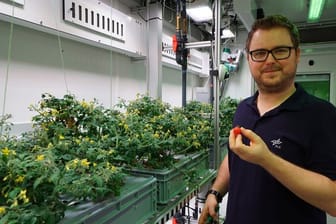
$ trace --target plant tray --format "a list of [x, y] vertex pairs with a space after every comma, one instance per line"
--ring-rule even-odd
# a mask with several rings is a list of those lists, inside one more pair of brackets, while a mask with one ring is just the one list
[[199, 152], [189, 155], [190, 160], [187, 167], [188, 171], [188, 172], [194, 174], [192, 177], [193, 179], [190, 181], [196, 180], [203, 177], [203, 175], [209, 171], [209, 152], [208, 150], [206, 151]]
[[113, 197], [97, 203], [85, 201], [72, 206], [66, 210], [64, 219], [59, 224], [93, 224], [91, 223], [100, 224], [105, 224], [109, 223], [118, 224], [132, 223], [137, 224], [142, 224], [157, 211], [156, 194], [156, 179], [151, 176], [143, 177], [135, 176], [126, 176], [125, 184], [121, 189], [121, 194], [117, 197]]
[[187, 155], [181, 156], [179, 161], [178, 161], [173, 168], [159, 169], [131, 169], [130, 172], [133, 175], [151, 175], [157, 179], [157, 204], [166, 204], [170, 201], [174, 199], [177, 195], [188, 189], [188, 185], [190, 178], [191, 170], [199, 169], [198, 175], [200, 175], [209, 169], [209, 155], [207, 150], [203, 152]]

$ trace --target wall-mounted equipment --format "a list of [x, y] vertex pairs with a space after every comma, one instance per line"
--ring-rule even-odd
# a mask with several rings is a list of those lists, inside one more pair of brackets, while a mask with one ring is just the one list
[[220, 80], [223, 80], [229, 78], [229, 76], [237, 72], [238, 71], [241, 58], [242, 54], [242, 50], [238, 49], [233, 49], [225, 47], [224, 46], [221, 56], [221, 61], [219, 75]]
[[234, 38], [235, 36], [235, 34], [229, 29], [224, 29], [222, 30], [221, 39]]
[[[209, 53], [207, 52], [203, 52], [196, 49], [190, 49], [187, 62], [189, 71], [191, 73], [196, 74], [201, 77], [208, 77], [209, 75]], [[163, 45], [162, 54], [162, 59], [163, 65], [174, 68], [179, 69], [181, 69], [181, 65], [177, 64], [176, 59], [175, 61], [176, 55], [176, 54], [172, 48], [172, 46], [173, 38], [167, 34], [163, 33], [162, 36], [162, 47]]]

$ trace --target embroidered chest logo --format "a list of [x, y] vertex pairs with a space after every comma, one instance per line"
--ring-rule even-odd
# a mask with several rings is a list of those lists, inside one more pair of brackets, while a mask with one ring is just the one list
[[275, 140], [271, 140], [272, 146], [277, 149], [281, 149], [281, 145], [282, 143], [280, 139], [280, 138]]

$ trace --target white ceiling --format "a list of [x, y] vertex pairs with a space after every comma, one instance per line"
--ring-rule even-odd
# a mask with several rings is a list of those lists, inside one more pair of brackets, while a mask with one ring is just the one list
[[[245, 6], [248, 4], [255, 19], [256, 17], [256, 9], [258, 8], [263, 10], [265, 16], [275, 14], [281, 14], [287, 17], [297, 25], [300, 31], [301, 37], [301, 42], [304, 43], [329, 42], [336, 42], [336, 0], [326, 0], [320, 21], [313, 23], [308, 23], [307, 20], [308, 14], [309, 0], [233, 0], [234, 4], [237, 3], [243, 4]], [[236, 11], [238, 14], [240, 13]], [[243, 15], [243, 17], [247, 15]]]
[[[274, 14], [282, 14], [290, 18], [294, 22], [298, 24], [307, 25], [306, 21], [308, 16], [308, 12], [309, 0], [255, 0], [256, 7], [263, 8], [265, 15]], [[335, 26], [336, 20], [336, 0], [326, 0], [323, 12], [319, 24], [324, 24], [332, 22]]]
[[[263, 10], [265, 16], [275, 14], [281, 14], [287, 17], [297, 25], [300, 31], [301, 41], [303, 43], [336, 42], [336, 0], [326, 0], [323, 13], [319, 22], [313, 23], [307, 23], [308, 9], [310, 0], [221, 0], [222, 10], [222, 17], [230, 15], [232, 19], [234, 14], [236, 14], [240, 24], [243, 25], [245, 19], [251, 25], [255, 18], [257, 18], [256, 11], [258, 8]], [[123, 0], [122, 2], [130, 7], [143, 7], [149, 2], [160, 2], [165, 7], [173, 10], [176, 9], [176, 0]], [[200, 2], [208, 1], [210, 6], [213, 1], [219, 1], [217, 0], [186, 0], [187, 4], [196, 4]], [[203, 28], [198, 24], [199, 29]], [[235, 6], [239, 5], [239, 7]]]

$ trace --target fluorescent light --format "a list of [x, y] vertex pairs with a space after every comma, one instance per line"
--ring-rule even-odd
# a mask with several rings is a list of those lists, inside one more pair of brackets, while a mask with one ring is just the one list
[[319, 20], [322, 13], [323, 8], [325, 3], [325, 0], [310, 0], [309, 12], [308, 17], [308, 21], [311, 22], [315, 22]]
[[196, 22], [201, 22], [208, 21], [212, 19], [212, 12], [209, 6], [196, 6], [198, 7], [188, 8], [186, 10], [188, 15]]
[[223, 29], [222, 32], [221, 38], [223, 39], [227, 38], [231, 38], [235, 37], [235, 36], [231, 30], [229, 29]]

